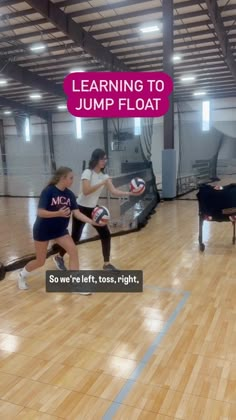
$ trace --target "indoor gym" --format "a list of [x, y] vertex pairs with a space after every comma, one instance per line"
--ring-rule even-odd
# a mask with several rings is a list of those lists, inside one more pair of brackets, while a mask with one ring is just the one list
[[[1, 51], [0, 98], [0, 240], [0, 418], [24, 420], [83, 419], [236, 420], [236, 313], [235, 306], [236, 250], [232, 240], [232, 223], [203, 222], [204, 250], [199, 243], [199, 204], [197, 195], [202, 186], [226, 186], [234, 183], [236, 178], [236, 72], [235, 53], [236, 29], [236, 0], [149, 0], [39, 0], [0, 0]], [[53, 257], [57, 251], [53, 243], [49, 243], [47, 263], [29, 277], [29, 290], [18, 290], [17, 283], [18, 273], [34, 256], [32, 231], [37, 212], [39, 196], [55, 169], [63, 165], [72, 168], [75, 175], [72, 190], [77, 197], [82, 172], [88, 165], [91, 154], [95, 148], [104, 149], [108, 158], [106, 169], [116, 187], [128, 192], [131, 179], [136, 176], [145, 180], [146, 188], [141, 197], [117, 198], [104, 189], [98, 203], [107, 207], [111, 214], [111, 262], [121, 270], [143, 270], [144, 288], [143, 293], [97, 293], [84, 297], [76, 293], [45, 293], [45, 271], [55, 269]], [[63, 81], [69, 73], [88, 71], [164, 71], [173, 78], [174, 86], [168, 113], [163, 118], [107, 119], [74, 118], [67, 110]], [[103, 264], [100, 242], [93, 227], [86, 225], [78, 249], [81, 270], [101, 270]]]

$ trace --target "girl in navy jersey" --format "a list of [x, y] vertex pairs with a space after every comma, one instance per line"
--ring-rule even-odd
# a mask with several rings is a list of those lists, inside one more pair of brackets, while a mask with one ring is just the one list
[[[95, 149], [92, 154], [89, 164], [89, 168], [84, 170], [81, 177], [81, 192], [77, 200], [79, 210], [88, 217], [91, 217], [93, 209], [96, 207], [101, 193], [105, 186], [111, 194], [118, 197], [132, 196], [136, 196], [140, 194], [125, 191], [115, 188], [109, 176], [103, 172], [107, 162], [107, 159], [105, 151], [101, 149]], [[117, 271], [116, 267], [110, 263], [111, 235], [107, 225], [103, 226], [97, 226], [96, 228], [101, 240], [103, 258], [104, 260], [103, 269], [106, 270]], [[73, 217], [72, 222], [72, 237], [75, 243], [78, 244], [85, 224], [81, 219], [79, 220]], [[66, 269], [63, 258], [66, 253], [66, 249], [61, 249], [58, 255], [54, 257], [54, 261], [58, 269], [64, 270]]]
[[60, 167], [52, 178], [48, 185], [42, 192], [40, 196], [38, 207], [37, 217], [33, 227], [33, 236], [36, 254], [36, 259], [28, 263], [19, 274], [18, 285], [19, 289], [28, 289], [28, 285], [26, 280], [32, 271], [44, 265], [46, 258], [48, 245], [49, 241], [53, 240], [59, 245], [64, 248], [69, 255], [69, 270], [79, 270], [79, 264], [77, 249], [68, 231], [68, 226], [71, 213], [73, 214], [73, 217], [85, 223], [89, 223], [98, 226], [92, 219], [81, 213], [76, 202], [76, 198], [73, 192], [69, 189], [73, 182], [73, 174], [72, 169], [65, 167]]

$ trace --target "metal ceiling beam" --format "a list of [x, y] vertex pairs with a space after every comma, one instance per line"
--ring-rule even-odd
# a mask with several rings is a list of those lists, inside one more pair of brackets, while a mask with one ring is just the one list
[[[234, 80], [233, 80], [231, 75], [226, 76], [222, 77], [219, 76], [212, 79], [212, 77], [209, 77], [206, 79], [205, 80], [204, 75], [201, 79], [199, 76], [198, 81], [198, 86], [209, 86], [219, 84], [220, 86], [224, 84], [234, 84]], [[175, 83], [175, 88], [184, 86], [183, 85], [183, 84], [180, 80], [176, 80]], [[192, 85], [191, 88], [192, 90]], [[235, 85], [234, 86], [235, 88]]]
[[[224, 92], [213, 94], [215, 93], [211, 93], [210, 95], [207, 96], [210, 98], [221, 99], [219, 98], [225, 99], [223, 98], [235, 97], [236, 95], [236, 91], [235, 91], [231, 93], [224, 93]], [[185, 96], [181, 95], [177, 94], [179, 95], [175, 95], [174, 100], [179, 102], [192, 101], [196, 101], [196, 100], [195, 96], [193, 99], [192, 94], [190, 98], [190, 94]]]
[[[179, 69], [181, 68], [185, 69], [199, 67], [197, 66], [202, 65], [206, 67], [210, 65], [215, 63], [227, 67], [225, 63], [219, 58], [221, 57], [215, 57], [211, 58], [205, 57], [205, 61], [202, 56], [201, 58], [200, 56], [200, 63], [197, 56], [192, 57], [194, 58], [187, 61], [176, 62], [174, 65], [175, 69]], [[143, 57], [139, 57], [136, 61], [129, 62], [129, 64], [133, 66], [141, 64], [146, 64], [157, 63], [161, 65], [162, 61], [159, 57], [159, 59], [152, 55], [147, 58]]]
[[[24, 16], [24, 17], [29, 16], [36, 13], [35, 10], [31, 9], [26, 9], [28, 10], [22, 10], [15, 12], [11, 12], [5, 13], [0, 16], [0, 20], [3, 20], [9, 18], [13, 19]], [[1, 7], [1, 3], [0, 5]]]
[[12, 62], [5, 60], [5, 58], [0, 57], [0, 64], [1, 72], [11, 78], [23, 84], [23, 85], [30, 86], [35, 89], [42, 90], [57, 96], [65, 97], [65, 93], [61, 87], [34, 73], [27, 70], [27, 69], [23, 68]]
[[35, 115], [43, 119], [47, 119], [49, 115], [49, 113], [44, 111], [42, 111], [36, 108], [28, 106], [16, 101], [0, 96], [0, 106], [2, 106], [13, 109], [14, 110], [18, 110], [23, 112], [28, 115]]
[[58, 2], [57, 1], [57, 6], [60, 7], [68, 7], [66, 6], [74, 5], [78, 4], [87, 3], [87, 0], [62, 0]]
[[[152, 13], [150, 14], [156, 13], [154, 14], [160, 13], [162, 16], [162, 7], [151, 7], [146, 9], [128, 12], [123, 14], [119, 14], [118, 16], [114, 16], [110, 17], [110, 21], [119, 20], [127, 18], [131, 18], [139, 16], [143, 16]], [[112, 7], [109, 5], [100, 6], [73, 12], [66, 14], [69, 16], [74, 18], [91, 14], [92, 13], [99, 13], [105, 10], [115, 9], [115, 4], [112, 4]], [[199, 9], [201, 10], [191, 12], [183, 13], [179, 13], [174, 16], [174, 22], [182, 19], [186, 19], [198, 17], [207, 16], [207, 9]], [[235, 5], [229, 5], [224, 7], [220, 7], [220, 10], [231, 11], [235, 10]], [[95, 21], [98, 23], [106, 23], [108, 18], [102, 18]], [[91, 21], [86, 21], [82, 23], [84, 27], [91, 24]], [[120, 8], [122, 3], [124, 5], [121, 7], [127, 7], [127, 5], [123, 2], [118, 4]], [[143, 0], [138, 1], [143, 4]]]
[[[175, 49], [175, 54], [179, 54], [183, 56], [185, 57], [183, 58], [188, 58], [188, 55], [194, 53], [200, 55], [208, 56], [208, 52], [211, 53], [215, 52], [215, 54], [219, 54], [219, 52], [218, 45], [213, 44], [210, 46], [206, 46], [196, 45], [196, 47], [195, 48]], [[162, 57], [162, 52], [161, 48], [157, 45], [150, 48], [144, 48], [142, 44], [141, 47], [134, 50], [122, 51], [116, 54], [122, 59], [131, 58], [137, 54], [147, 53], [151, 52], [153, 55], [153, 51], [157, 48], [158, 48], [158, 52], [155, 52], [155, 56], [158, 57]], [[206, 42], [204, 43], [208, 42], [210, 41], [204, 41]], [[189, 45], [185, 45], [186, 47]], [[236, 39], [236, 34], [235, 37]]]
[[[27, 50], [29, 44], [21, 43], [17, 45], [6, 48], [1, 48], [0, 51], [2, 53], [7, 53], [7, 55], [12, 55], [16, 56], [22, 54], [21, 50]], [[0, 38], [0, 42], [7, 42], [20, 40], [29, 38], [35, 36], [41, 36], [38, 30], [37, 32], [33, 32], [12, 37], [6, 37]], [[133, 24], [112, 28], [104, 29], [97, 31], [91, 31], [92, 34], [99, 34], [97, 33], [105, 34], [116, 31], [119, 32], [124, 29], [133, 28], [131, 27], [137, 28], [137, 23]], [[193, 22], [190, 26], [190, 24], [183, 25], [183, 24], [176, 26], [175, 30], [185, 29], [202, 26], [204, 22]], [[49, 39], [45, 41], [48, 45], [53, 44], [57, 42], [61, 42], [68, 41], [68, 37], [64, 36], [62, 37], [58, 37], [55, 39]], [[52, 34], [56, 32], [58, 33], [58, 29], [54, 28], [50, 28], [52, 29], [42, 31], [45, 34]], [[48, 51], [57, 51], [62, 50], [63, 46], [54, 47], [48, 48]], [[232, 21], [232, 17], [228, 16], [224, 19], [225, 22]], [[119, 35], [112, 38], [118, 40], [120, 39]], [[75, 46], [75, 43], [67, 44], [66, 45], [70, 46]], [[106, 37], [103, 42], [107, 42], [110, 40]], [[204, 21], [205, 26], [208, 21]], [[212, 29], [212, 35], [214, 35], [214, 31]], [[111, 47], [111, 52], [115, 47]], [[230, 28], [234, 30], [234, 27]], [[146, 43], [143, 40], [142, 43]], [[184, 38], [186, 35], [183, 35]], [[209, 32], [209, 30], [205, 32]]]
[[[211, 33], [209, 29], [201, 30], [194, 32], [182, 34], [176, 34], [174, 38], [174, 44], [177, 46], [181, 45], [175, 41], [185, 39], [182, 45], [191, 45], [189, 44], [196, 45], [198, 42], [202, 44], [203, 39], [197, 40], [199, 39], [191, 40], [195, 37], [200, 37], [204, 35], [208, 36], [204, 41], [205, 42], [210, 42], [216, 40], [214, 36], [214, 31]], [[136, 34], [127, 34], [122, 38], [118, 36], [114, 36], [109, 38], [103, 39], [102, 42], [108, 44], [111, 42], [115, 41], [116, 43], [120, 41], [120, 44], [116, 44], [115, 46], [110, 46], [110, 49], [114, 51], [121, 48], [130, 47], [129, 43], [125, 44], [124, 45], [124, 41], [134, 41], [133, 46], [142, 44], [140, 43], [150, 45], [150, 40], [146, 42], [141, 40]], [[152, 40], [152, 42], [162, 42], [162, 37], [157, 37]], [[233, 25], [232, 28], [235, 29], [236, 25]], [[212, 38], [209, 37], [212, 35]], [[188, 40], [190, 37], [190, 41]], [[235, 38], [235, 33], [234, 36]]]
[[[183, 1], [175, 5], [175, 9], [177, 9], [190, 6], [197, 4], [202, 4], [206, 2], [203, 0], [192, 0], [190, 1]], [[57, 2], [57, 6], [62, 7], [66, 7], [66, 6], [84, 3], [87, 3], [87, 0], [61, 0]], [[125, 2], [125, 6], [122, 7], [126, 7], [131, 5], [135, 2], [132, 0], [126, 0]], [[112, 8], [118, 8], [117, 3], [113, 3], [115, 4], [112, 4]], [[110, 5], [108, 7], [110, 10]], [[137, 3], [136, 0], [135, 3]]]
[[[59, 69], [61, 67], [65, 67], [69, 65], [76, 66], [78, 69], [80, 65], [84, 65], [89, 64], [89, 60], [80, 53], [77, 53], [77, 55], [73, 54], [73, 55], [64, 56], [62, 55], [56, 56], [53, 61], [50, 61], [50, 57], [46, 58], [43, 60], [48, 62], [41, 64], [40, 63], [36, 58], [35, 62], [28, 63], [22, 62], [23, 65], [26, 64], [28, 70], [33, 70], [31, 71], [37, 70], [37, 72], [41, 71], [43, 69], [50, 69], [48, 70], [55, 68]], [[96, 65], [98, 64], [94, 64], [94, 66]]]
[[[153, 14], [153, 8], [149, 8], [141, 11], [129, 12], [123, 15], [114, 16], [110, 18], [102, 18], [98, 20], [84, 22], [82, 23], [83, 27], [90, 26], [94, 24], [107, 22], [112, 23], [112, 22], [130, 17], [130, 18], [140, 16], [142, 17], [147, 14]], [[105, 10], [111, 10], [111, 5], [105, 5], [101, 6], [85, 9], [75, 12], [67, 13], [67, 16], [72, 17], [87, 15], [91, 13], [98, 13]], [[34, 26], [38, 24], [42, 24], [47, 23], [47, 19], [38, 19], [38, 20], [26, 22], [5, 27], [1, 28], [1, 32], [10, 30], [14, 29], [20, 29], [24, 27]], [[182, 19], [186, 19], [190, 18], [197, 17], [201, 18], [203, 15], [207, 15], [207, 10], [201, 10], [197, 11], [181, 14], [174, 15], [175, 22]], [[0, 15], [0, 19], [9, 18], [13, 19], [14, 18], [29, 16], [37, 12], [33, 9], [26, 9], [28, 10], [17, 11], [19, 12], [8, 13], [1, 16]], [[114, 27], [114, 30], [125, 30], [131, 28], [137, 27], [139, 25], [137, 23], [135, 24], [125, 25], [117, 27]], [[103, 33], [107, 33], [111, 32], [112, 28], [106, 28], [108, 29], [92, 30], [91, 31], [92, 34], [97, 35]], [[233, 11], [236, 9], [235, 5], [229, 5], [224, 7], [220, 7], [219, 10], [229, 11]], [[123, 7], [127, 7], [127, 4], [124, 5], [124, 2], [120, 2], [112, 4], [112, 9]], [[180, 8], [179, 4], [183, 7], [187, 7], [189, 3], [193, 2], [184, 2], [182, 3], [178, 3], [175, 8]], [[157, 6], [155, 9], [155, 13], [162, 13], [162, 8]], [[142, 3], [143, 5], [143, 0], [134, 0], [134, 3]], [[204, 4], [204, 1], [200, 2]], [[104, 19], [109, 19], [105, 21]], [[58, 6], [58, 3], [55, 4]]]
[[[199, 36], [212, 34], [212, 41], [214, 38], [214, 30], [210, 31], [209, 29], [183, 34], [175, 34], [175, 40]], [[20, 44], [18, 45], [7, 48], [1, 48], [0, 53], [7, 53], [9, 56], [9, 52], [14, 56], [23, 54], [17, 50], [26, 50], [28, 46], [27, 44]], [[122, 43], [114, 46], [110, 46], [110, 50], [114, 51], [121, 48], [125, 48], [131, 46], [135, 46], [138, 42], [140, 45], [140, 38], [133, 43], [135, 44], [126, 44]], [[122, 41], [122, 37], [118, 36], [113, 36], [109, 38], [100, 39], [99, 41], [104, 43], [108, 43], [114, 41]], [[68, 40], [67, 36], [61, 38], [47, 40], [46, 42], [49, 44], [59, 42], [63, 42]], [[150, 42], [154, 43], [158, 41], [162, 42], [162, 37], [160, 37], [155, 39], [146, 41], [142, 40], [142, 44], [150, 45]], [[137, 34], [127, 34], [125, 36], [126, 40], [131, 40], [129, 39], [137, 38]], [[55, 47], [47, 49], [50, 51], [55, 51], [63, 49], [63, 45]], [[207, 42], [208, 41], [200, 39], [192, 42], [192, 44]], [[180, 25], [178, 29], [187, 29], [189, 25]], [[186, 41], [182, 44], [184, 45], [188, 43], [190, 45], [191, 41]], [[236, 27], [236, 25], [232, 25], [231, 30], [234, 30]], [[75, 46], [74, 42], [73, 44], [64, 44], [70, 46]], [[233, 33], [229, 38], [236, 37]], [[231, 16], [226, 18], [229, 20], [232, 20]], [[3, 37], [0, 41], [5, 42]]]
[[55, 4], [48, 0], [41, 0], [40, 2], [37, 0], [26, 0], [27, 5], [28, 4], [44, 16], [47, 20], [51, 22], [78, 45], [83, 48], [84, 51], [88, 53], [99, 61], [106, 65], [107, 68], [111, 70], [124, 71], [129, 71], [129, 68], [113, 54], [112, 54], [108, 48], [104, 47], [101, 43], [91, 36], [91, 34], [87, 32], [83, 29], [82, 25], [74, 21], [63, 12]]
[[[200, 37], [204, 35], [212, 35], [215, 39], [215, 32], [213, 28], [212, 30], [208, 28], [203, 30], [198, 30], [194, 32], [188, 32], [174, 35], [174, 41], [185, 38]], [[119, 35], [115, 35], [108, 38], [106, 37], [102, 39], [100, 37], [99, 41], [105, 44], [106, 43], [110, 44], [108, 43], [115, 41], [122, 41], [132, 39], [136, 39], [138, 38], [137, 42], [140, 44], [142, 41], [142, 37], [141, 39], [139, 34], [130, 33], [132, 34], [128, 34], [121, 36]], [[160, 40], [162, 40], [162, 34], [156, 33], [155, 37], [153, 37], [153, 42]], [[235, 29], [236, 25], [235, 24], [231, 26], [231, 30]], [[186, 26], [182, 28], [182, 29], [186, 29]], [[232, 21], [232, 18], [229, 19]], [[203, 23], [202, 25], [199, 26], [203, 26]], [[149, 42], [150, 44], [150, 39]], [[112, 48], [114, 47], [109, 47]]]
[[[175, 74], [179, 73], [182, 74], [190, 71], [196, 73], [208, 72], [212, 71], [214, 76], [214, 71], [220, 70], [221, 72], [228, 70], [229, 73], [230, 71], [225, 63], [220, 63], [222, 64], [213, 64], [211, 65], [199, 64], [196, 66], [184, 66], [184, 70], [179, 68], [180, 69], [175, 69]], [[152, 67], [150, 65], [154, 66], [157, 71], [163, 71], [163, 66], [159, 65], [155, 63], [147, 63], [149, 64], [143, 63], [139, 63], [131, 67], [132, 72], [133, 71], [137, 71], [137, 70], [141, 71], [142, 68], [150, 69], [151, 71]]]
[[[117, 9], [120, 8], [124, 8], [130, 6], [135, 6], [139, 4], [144, 4], [144, 0], [130, 0], [127, 2], [120, 2], [109, 4], [107, 4], [91, 8], [87, 8], [79, 11], [79, 10], [74, 12], [70, 12], [67, 14], [71, 17], [76, 17], [81, 16], [88, 15], [92, 13], [99, 13], [104, 11]], [[193, 6], [195, 4], [199, 5], [199, 3], [204, 3], [204, 1], [187, 1], [189, 2], [185, 2], [177, 3], [174, 8], [177, 9], [185, 8], [189, 6]], [[162, 13], [162, 7], [155, 7], [154, 5], [155, 11], [155, 13]], [[142, 10], [143, 14], [145, 14], [149, 11], [153, 10], [152, 8], [144, 9]], [[199, 12], [193, 12], [195, 15], [195, 13], [204, 14], [204, 10], [199, 10]], [[180, 19], [179, 15], [175, 15], [174, 18]], [[119, 12], [119, 16], [125, 17], [125, 12], [123, 16]], [[129, 14], [134, 12], [128, 12], [128, 17], [130, 16]]]
[[[66, 63], [62, 66], [61, 67], [59, 62], [57, 66], [55, 62], [55, 66], [50, 68], [50, 66], [46, 66], [46, 64], [44, 68], [37, 68], [37, 74], [39, 74], [43, 76], [47, 74], [51, 75], [52, 76], [59, 72], [64, 73], [64, 75], [68, 74], [71, 68], [78, 68], [80, 67], [80, 63], [78, 66], [78, 60], [73, 63]], [[94, 64], [94, 65], [82, 63], [81, 66], [81, 68], [86, 68], [94, 69], [90, 71], [95, 71], [99, 68], [102, 69], [103, 67], [97, 64]], [[68, 68], [68, 64], [70, 64], [70, 69]]]
[[[95, 11], [94, 9], [98, 12], [109, 10], [111, 10], [111, 6], [113, 10], [121, 7], [125, 7], [136, 4], [141, 3], [143, 4], [143, 0], [126, 0], [125, 4], [121, 2], [114, 3], [111, 5], [104, 5], [93, 8], [89, 8], [83, 9], [76, 14], [79, 15], [85, 15], [91, 13], [91, 10]], [[3, 18], [10, 17], [11, 19], [25, 16], [23, 17], [29, 16], [36, 13], [34, 9], [29, 9], [25, 10], [22, 10], [14, 12], [4, 13], [0, 18], [5, 19]], [[60, 1], [55, 4], [59, 7], [66, 7], [70, 5], [75, 4], [75, 5], [84, 3], [87, 4], [87, 0], [67, 0], [65, 1]], [[176, 4], [175, 9], [180, 9], [183, 7], [187, 7], [196, 4], [204, 3], [205, 1], [192, 0], [192, 1], [183, 2]], [[72, 17], [72, 13], [67, 13]], [[13, 3], [11, 0], [9, 5]], [[157, 8], [159, 10], [161, 11], [161, 8]], [[0, 5], [1, 7], [1, 2]]]
[[[211, 45], [213, 46], [208, 46], [196, 48], [184, 49], [175, 50], [175, 53], [185, 57], [183, 58], [189, 58], [189, 56], [188, 55], [193, 53], [197, 54], [197, 56], [201, 55], [206, 57], [205, 51], [206, 52], [207, 50], [207, 56], [209, 56], [208, 52], [209, 53], [212, 53], [219, 54], [219, 51], [216, 45]], [[155, 50], [155, 47], [149, 48], [143, 48], [142, 46], [139, 48], [131, 51], [127, 51], [119, 53], [120, 58], [125, 59], [132, 60], [130, 59], [141, 58], [137, 55], [139, 54], [146, 54], [149, 53], [153, 55], [153, 51]], [[162, 57], [162, 51], [157, 51], [159, 52], [155, 52], [155, 57]], [[145, 55], [141, 56], [145, 59]]]
[[[210, 19], [202, 21], [197, 22], [193, 22], [190, 24], [180, 24], [176, 25], [176, 21], [178, 21], [185, 18], [185, 19], [190, 18], [195, 16], [200, 18], [204, 15], [207, 16], [207, 12], [203, 11], [188, 13], [181, 15], [177, 15], [174, 17], [175, 23], [175, 30], [195, 27], [204, 25], [211, 24]], [[110, 28], [106, 28], [95, 30], [91, 29], [90, 33], [94, 35], [99, 35], [106, 34], [112, 32], [116, 32], [129, 29], [134, 29], [140, 27], [138, 22], [132, 24], [117, 26]], [[37, 25], [48, 23], [46, 19], [37, 19], [39, 20], [30, 21], [13, 25], [5, 26], [1, 28], [1, 33], [13, 30], [21, 29], [27, 27], [33, 27]], [[137, 17], [138, 13], [142, 18], [146, 14], [153, 14], [153, 9], [147, 9], [143, 11], [131, 12], [129, 13], [134, 13], [134, 17]], [[119, 20], [127, 18], [127, 14], [125, 15], [120, 15], [109, 18], [109, 23]], [[233, 20], [231, 16], [227, 16], [223, 18], [225, 22]], [[235, 4], [231, 6], [226, 6], [230, 10], [236, 10]], [[21, 34], [17, 37], [22, 39], [28, 35], [28, 34]], [[92, 26], [88, 24], [90, 22], [83, 22], [83, 27], [88, 26]], [[96, 24], [99, 23], [103, 23], [102, 19], [98, 19], [100, 21], [96, 20]], [[15, 17], [16, 13], [7, 16], [11, 18]], [[51, 30], [44, 30], [45, 35]], [[23, 16], [25, 15], [26, 11], [21, 11], [24, 13]], [[35, 10], [32, 11], [36, 14]], [[156, 7], [155, 11], [158, 9]]]
[[222, 17], [221, 18], [220, 10], [218, 6], [217, 1], [213, 0], [206, 0], [206, 2], [208, 9], [210, 18], [214, 26], [216, 34], [220, 44], [220, 46], [226, 62], [235, 80], [236, 80], [236, 65], [227, 34]]
[[[91, 19], [87, 21], [83, 21], [83, 27], [88, 27], [99, 24], [110, 23], [124, 19], [142, 17], [150, 15], [153, 19], [157, 19], [155, 15], [159, 13], [161, 14], [163, 9], [159, 7], [159, 8], [154, 5], [152, 5], [154, 6], [147, 9], [132, 11], [131, 12], [127, 12], [123, 14], [119, 14], [111, 17], [107, 17], [96, 19]], [[199, 10], [201, 11], [187, 13], [183, 14], [175, 15], [174, 18], [175, 22], [177, 20], [185, 19], [198, 16], [202, 17], [202, 15], [207, 15], [207, 10], [206, 12]], [[79, 17], [81, 12], [77, 12], [77, 16]], [[76, 17], [74, 14], [72, 17]]]
[[[53, 77], [54, 75], [61, 74], [62, 80], [69, 72], [69, 70], [58, 68], [59, 69], [51, 70], [44, 70], [37, 72], [44, 77]], [[91, 68], [90, 72], [91, 71], [96, 71], [98, 68], [98, 64], [97, 67], [93, 66], [95, 67], [87, 66]], [[102, 68], [100, 68], [100, 71], [102, 71]]]
[[[15, 30], [22, 29], [26, 28], [26, 27], [39, 25], [43, 24], [48, 23], [46, 19], [40, 19], [36, 20], [27, 22], [20, 23], [18, 24], [14, 24], [6, 26], [1, 26], [1, 33], [2, 33]], [[40, 34], [40, 29], [39, 32]], [[21, 36], [20, 34], [19, 36]]]
[[[203, 52], [195, 50], [196, 54], [187, 56], [186, 54], [183, 58], [184, 59], [177, 62], [174, 65], [175, 67], [183, 65], [183, 66], [188, 62], [193, 62], [193, 63], [199, 60], [205, 60], [205, 63], [206, 62], [210, 61], [207, 59], [212, 58], [219, 59], [223, 58], [219, 55], [219, 51], [210, 52], [210, 49], [207, 53], [207, 55]], [[149, 54], [127, 58], [124, 58], [124, 62], [127, 64], [132, 64], [136, 62], [141, 60], [144, 61], [151, 61], [155, 59], [157, 61], [161, 61], [162, 63], [162, 54], [155, 54], [155, 57], [153, 53], [153, 51], [149, 56]]]
[[[208, 90], [207, 95], [214, 94], [218, 92], [226, 93], [227, 92], [231, 93], [232, 91], [236, 92], [236, 88], [234, 86], [234, 90], [232, 87], [224, 88], [223, 89], [219, 87], [219, 88], [215, 86]], [[176, 91], [176, 94], [181, 94], [186, 93], [184, 94], [188, 93], [193, 96], [193, 91], [191, 90], [186, 91], [184, 90], [180, 90]]]
[[[224, 88], [231, 87], [235, 89], [235, 85], [234, 80], [222, 81], [221, 80], [220, 86], [217, 81], [218, 80], [210, 80], [212, 81], [203, 82], [199, 83], [198, 81], [197, 87], [198, 89], [201, 87], [208, 90], [208, 89], [212, 88], [216, 89], [217, 88]], [[179, 89], [183, 89], [183, 83], [179, 82], [177, 83], [175, 83], [175, 91], [177, 91]], [[193, 86], [186, 88], [184, 89], [187, 90], [193, 91]]]
[[0, 5], [0, 7], [10, 6], [14, 6], [12, 5], [16, 4], [22, 3], [22, 0], [1, 0]]
[[[205, 68], [204, 65], [202, 66], [199, 65], [194, 71], [194, 72], [196, 75], [200, 74], [200, 76], [205, 75], [212, 75], [212, 77], [215, 77], [215, 74], [222, 74], [226, 75], [230, 74], [230, 72], [226, 65], [222, 69], [222, 65], [219, 65]], [[174, 72], [177, 77], [177, 75], [179, 76], [183, 74], [183, 70], [181, 69], [175, 69], [175, 72]], [[203, 73], [203, 70], [205, 70], [205, 73]]]
[[[207, 44], [216, 40], [218, 42], [215, 38], [216, 37], [207, 37], [209, 38], [190, 40], [192, 41], [186, 41], [174, 42], [176, 48], [177, 47], [199, 46], [203, 44]], [[115, 45], [110, 47], [112, 51], [122, 50], [126, 48], [131, 48], [135, 47], [140, 46], [140, 39], [135, 40], [135, 41], [124, 44], [124, 42], [119, 43], [121, 44]], [[155, 39], [150, 42], [150, 40], [144, 41], [142, 41], [141, 46], [144, 47], [145, 45], [150, 46], [150, 44], [155, 44], [155, 48], [162, 48], [162, 39]], [[228, 38], [235, 41], [236, 37], [236, 34], [229, 34]], [[125, 50], [120, 52], [125, 53]], [[179, 41], [181, 38], [180, 38], [176, 40]], [[182, 35], [182, 38], [186, 36]], [[236, 24], [235, 27], [236, 29]]]
[[[37, 31], [28, 32], [24, 34], [17, 35], [4, 37], [0, 38], [0, 42], [19, 42], [26, 39], [36, 37], [38, 36], [41, 40], [42, 38], [42, 32], [38, 31], [40, 30], [38, 28]], [[51, 29], [47, 29], [44, 33], [45, 35], [49, 35], [57, 33], [61, 33], [60, 32], [57, 28], [49, 28]], [[19, 46], [25, 46], [28, 48], [29, 45], [31, 45], [31, 43], [27, 44], [19, 44]], [[13, 29], [9, 29], [10, 31]], [[56, 41], [57, 40], [53, 41], [56, 42]]]
[[[117, 9], [122, 8], [124, 8], [128, 6], [137, 6], [140, 4], [144, 4], [144, 0], [128, 0], [130, 1], [125, 1], [109, 4], [87, 8], [82, 10], [78, 10], [74, 12], [70, 12], [66, 14], [72, 18], [80, 16], [90, 15], [92, 13], [99, 13], [104, 11]], [[162, 7], [156, 7], [156, 12], [162, 12]]]
[[[203, 75], [203, 77], [209, 77], [214, 78], [218, 76], [220, 77], [229, 76], [233, 77], [232, 76], [230, 72], [226, 66], [226, 70], [222, 70], [222, 68], [218, 69], [212, 68], [206, 71], [206, 74], [203, 74], [202, 70], [201, 71], [197, 71], [193, 72], [200, 78]], [[153, 66], [150, 70], [151, 70], [154, 71], [163, 71], [163, 69], [156, 66]], [[174, 73], [175, 77], [181, 77], [183, 73], [183, 71], [179, 71], [177, 72], [175, 71]], [[52, 78], [52, 80], [57, 81], [61, 81], [61, 77], [57, 76], [56, 76]], [[148, 71], [150, 69], [147, 68]]]
[[[16, 57], [17, 55], [21, 55], [22, 57], [22, 51], [24, 51], [28, 50], [28, 48], [29, 44], [22, 44], [24, 43], [10, 47], [6, 48], [0, 48], [0, 54], [4, 53], [8, 56], [12, 56]], [[75, 47], [73, 43], [67, 43], [62, 45], [49, 47], [46, 52], [51, 53], [49, 52], [54, 52], [63, 50], [68, 49], [72, 46]], [[54, 44], [58, 42], [61, 42], [68, 41], [68, 37], [63, 36], [65, 37], [59, 38], [57, 39], [59, 40], [53, 39], [47, 40], [47, 45]], [[33, 53], [29, 53], [27, 58], [32, 61], [32, 59]], [[40, 54], [34, 53], [35, 57]], [[42, 52], [40, 55], [41, 56]]]
[[[135, 23], [110, 27], [109, 28], [95, 29], [91, 28], [91, 29], [90, 33], [95, 36], [100, 35], [106, 34], [114, 32], [120, 32], [124, 30], [128, 30], [135, 29], [139, 30], [140, 24], [140, 23], [135, 22]], [[185, 29], [190, 29], [198, 27], [201, 27], [205, 25], [210, 25], [212, 24], [210, 20], [211, 19], [195, 21], [190, 23], [185, 23], [177, 24], [176, 21], [178, 21], [182, 19], [182, 15], [178, 15], [178, 18], [175, 20], [174, 25], [174, 31]], [[229, 22], [233, 21], [231, 16], [227, 16], [224, 18], [224, 22]], [[236, 13], [236, 6], [234, 6], [234, 10]], [[202, 17], [200, 14], [199, 16], [200, 20]], [[207, 13], [203, 15], [207, 16]], [[110, 23], [112, 24], [112, 20]]]
[[[94, 25], [108, 23], [112, 23], [124, 19], [141, 17], [145, 18], [150, 15], [152, 18], [156, 20], [158, 18], [155, 16], [157, 13], [157, 9], [154, 5], [153, 8], [151, 8], [144, 10], [138, 10], [135, 12], [127, 12], [126, 14], [111, 16], [113, 17], [106, 17], [99, 19], [92, 19], [83, 22], [83, 27], [89, 27]], [[143, 20], [146, 25], [147, 21]], [[161, 20], [161, 15], [160, 18]]]

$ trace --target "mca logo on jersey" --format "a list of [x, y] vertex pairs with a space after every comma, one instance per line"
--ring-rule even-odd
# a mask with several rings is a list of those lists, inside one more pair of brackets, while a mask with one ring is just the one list
[[71, 207], [71, 203], [70, 198], [68, 198], [61, 196], [57, 196], [59, 197], [53, 197], [52, 199], [51, 206], [64, 206]]

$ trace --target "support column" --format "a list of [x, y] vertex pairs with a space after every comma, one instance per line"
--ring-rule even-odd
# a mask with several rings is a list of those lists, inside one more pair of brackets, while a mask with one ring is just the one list
[[[4, 194], [8, 193], [7, 192], [6, 187], [7, 178], [5, 178], [7, 175], [7, 166], [6, 153], [5, 140], [4, 131], [3, 120], [0, 120], [0, 147], [2, 159], [3, 172], [4, 182]], [[5, 269], [4, 264], [0, 262], [0, 281], [4, 279], [5, 275]]]
[[109, 119], [105, 118], [103, 120], [103, 128], [104, 144], [104, 149], [106, 153], [108, 159], [109, 155], [109, 151], [108, 136], [108, 120]]
[[3, 171], [3, 175], [6, 176], [7, 174], [7, 164], [6, 153], [5, 140], [4, 131], [3, 120], [0, 120], [0, 145], [2, 160]]
[[[163, 199], [171, 199], [176, 197], [176, 152], [174, 148], [174, 107], [173, 92], [169, 97], [169, 109], [167, 113], [164, 117], [164, 149], [162, 152], [162, 181]], [[163, 70], [173, 79], [174, 76], [173, 65], [173, 0], [165, 0], [162, 5], [163, 11]]]
[[53, 132], [52, 116], [50, 115], [47, 120], [48, 136], [49, 145], [50, 157], [51, 167], [54, 172], [56, 169], [56, 165], [54, 149]]

